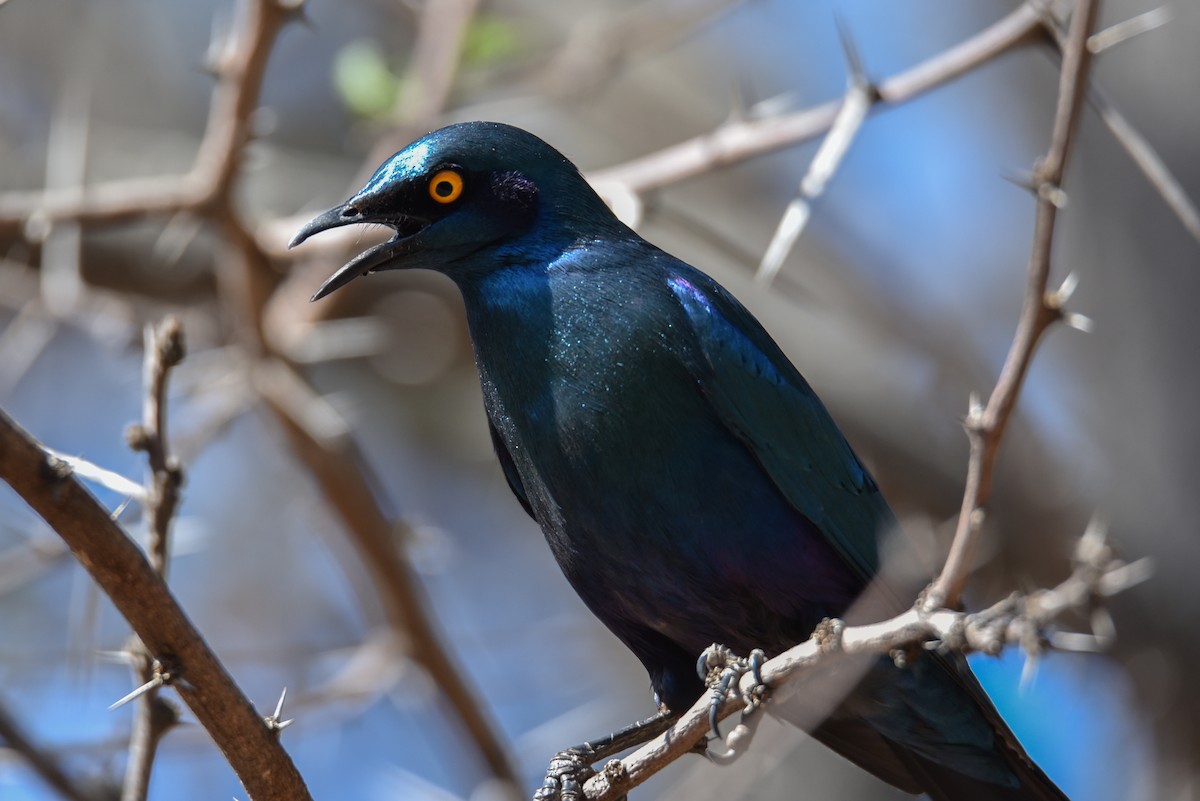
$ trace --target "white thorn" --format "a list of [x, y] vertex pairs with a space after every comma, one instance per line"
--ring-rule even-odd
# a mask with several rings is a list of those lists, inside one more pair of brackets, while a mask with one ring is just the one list
[[1031, 652], [1027, 652], [1025, 656], [1025, 660], [1023, 664], [1019, 681], [1019, 692], [1023, 694], [1027, 692], [1031, 687], [1037, 675], [1039, 666], [1039, 656], [1035, 653]]
[[282, 690], [272, 717], [277, 721], [281, 716], [283, 707], [286, 697], [287, 690], [286, 685]]
[[1079, 282], [1078, 274], [1073, 271], [1066, 276], [1055, 295], [1060, 305], [1065, 305], [1071, 298], [1078, 286]]
[[1062, 316], [1062, 321], [1069, 327], [1084, 333], [1091, 333], [1094, 329], [1094, 321], [1089, 317], [1085, 315], [1077, 313], [1068, 313]]
[[162, 686], [164, 682], [160, 674], [156, 674], [148, 681], [108, 707], [108, 711], [112, 711], [134, 700], [155, 688]]

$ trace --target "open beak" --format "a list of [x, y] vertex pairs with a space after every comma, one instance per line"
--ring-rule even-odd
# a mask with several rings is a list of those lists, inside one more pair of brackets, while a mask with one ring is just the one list
[[299, 245], [313, 235], [334, 228], [352, 224], [380, 224], [388, 226], [396, 232], [393, 237], [362, 252], [329, 277], [313, 295], [311, 301], [319, 300], [359, 276], [382, 269], [390, 262], [403, 256], [411, 250], [412, 238], [428, 225], [425, 221], [410, 217], [394, 217], [382, 218], [365, 213], [351, 201], [331, 209], [317, 216], [301, 228], [288, 245], [289, 249]]

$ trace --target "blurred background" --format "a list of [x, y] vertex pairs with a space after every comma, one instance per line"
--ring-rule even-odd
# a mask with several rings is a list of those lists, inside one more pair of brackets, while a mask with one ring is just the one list
[[[219, 42], [243, 30], [249, 2], [11, 0], [0, 5], [0, 406], [48, 446], [141, 481], [145, 459], [124, 446], [123, 428], [142, 416], [141, 329], [171, 311], [183, 320], [190, 354], [171, 379], [170, 437], [188, 475], [173, 533], [171, 587], [241, 686], [266, 715], [287, 686], [285, 744], [317, 798], [491, 799], [502, 793], [404, 632], [391, 631], [370, 571], [289, 439], [253, 365], [266, 354], [286, 360], [314, 390], [305, 408], [311, 428], [349, 432], [364, 456], [359, 478], [394, 525], [433, 627], [509, 754], [524, 793], [539, 783], [551, 753], [652, 712], [643, 669], [584, 609], [556, 568], [539, 532], [511, 496], [491, 452], [459, 298], [437, 274], [390, 273], [357, 282], [318, 305], [306, 297], [368, 239], [362, 232], [286, 255], [282, 245], [307, 217], [346, 198], [379, 161], [422, 132], [452, 121], [489, 118], [528, 127], [593, 174], [744, 118], [774, 116], [841, 97], [848, 78], [837, 25], [849, 32], [874, 80], [900, 72], [973, 35], [1017, 8], [1017, 2], [921, 0], [654, 0], [610, 2], [312, 0], [273, 45], [231, 203], [268, 265], [253, 313], [239, 307], [229, 228], [200, 213], [153, 215], [100, 226], [21, 218], [34, 190], [187, 172], [204, 133]], [[1113, 600], [1118, 638], [1106, 654], [1049, 654], [1024, 687], [1018, 650], [972, 663], [1029, 751], [1073, 799], [1197, 799], [1199, 686], [1189, 683], [1200, 647], [1197, 527], [1200, 247], [1092, 111], [1085, 109], [1057, 233], [1052, 284], [1079, 277], [1071, 308], [1093, 319], [1092, 333], [1055, 328], [1039, 352], [1005, 445], [971, 606], [1063, 579], [1074, 542], [1096, 516], [1125, 558], [1154, 557], [1154, 579]], [[866, 123], [780, 275], [768, 287], [752, 281], [756, 266], [818, 143], [809, 142], [696, 175], [641, 196], [636, 223], [645, 237], [715, 275], [757, 314], [821, 395], [904, 519], [911, 552], [934, 571], [960, 502], [968, 448], [961, 425], [970, 392], [989, 393], [1016, 322], [1032, 235], [1033, 200], [1014, 184], [1047, 148], [1059, 68], [1050, 48], [1026, 46]], [[105, 710], [132, 687], [120, 653], [129, 629], [50, 530], [6, 487], [0, 489], [0, 708], [96, 799], [121, 785], [132, 709]], [[1101, 53], [1092, 76], [1193, 198], [1200, 196], [1200, 5], [1178, 2], [1165, 26]], [[766, 722], [749, 754], [727, 767], [689, 756], [633, 794], [633, 798], [904, 798], [793, 730]], [[227, 798], [244, 792], [201, 728], [193, 723], [168, 732], [154, 769], [151, 798]], [[0, 751], [0, 797], [17, 801], [56, 797], [14, 751]], [[1153, 9], [1157, 0], [1103, 2], [1101, 27]], [[146, 525], [135, 505], [120, 520], [138, 537]], [[97, 486], [97, 496], [115, 510], [124, 498]]]

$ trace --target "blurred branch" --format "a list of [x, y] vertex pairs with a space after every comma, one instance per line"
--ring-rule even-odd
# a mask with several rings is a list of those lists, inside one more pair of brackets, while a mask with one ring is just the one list
[[[182, 326], [177, 318], [169, 316], [157, 327], [147, 325], [144, 334], [145, 349], [143, 375], [145, 394], [142, 423], [129, 426], [126, 432], [126, 439], [132, 450], [146, 452], [149, 469], [146, 492], [145, 507], [148, 524], [148, 549], [151, 567], [165, 582], [169, 557], [169, 534], [171, 521], [178, 506], [184, 475], [181, 466], [169, 453], [167, 434], [167, 381], [169, 373], [184, 357], [185, 350]], [[178, 710], [159, 696], [158, 689], [161, 683], [162, 665], [138, 642], [130, 654], [140, 686], [149, 688], [139, 696], [135, 712], [121, 801], [144, 801], [147, 796], [153, 764], [159, 743], [168, 730], [178, 723]]]
[[68, 801], [99, 801], [93, 793], [84, 792], [51, 756], [40, 749], [36, 745], [26, 734], [16, 719], [10, 714], [5, 705], [0, 704], [0, 743], [22, 756], [39, 777], [60, 796]]
[[[479, 0], [429, 0], [422, 4], [419, 14], [416, 42], [408, 69], [411, 79], [408, 84], [412, 89], [402, 100], [396, 111], [407, 128], [417, 127], [422, 128], [432, 123], [446, 108], [457, 74], [462, 55], [463, 40], [479, 6]], [[401, 147], [411, 138], [406, 135], [404, 141], [398, 143]], [[373, 164], [382, 159], [372, 159], [368, 163]], [[387, 155], [396, 149], [389, 146]], [[394, 136], [389, 138], [393, 143], [398, 138]]]
[[[427, 0], [420, 8], [413, 51], [405, 72], [410, 78], [406, 83], [407, 90], [400, 98], [395, 114], [398, 124], [374, 144], [354, 185], [359, 184], [375, 170], [375, 166], [417, 136], [432, 128], [445, 109], [455, 82], [461, 61], [463, 40], [479, 6], [479, 0]], [[279, 248], [284, 254], [282, 243], [291, 236], [280, 236]]]
[[126, 222], [156, 215], [193, 212], [202, 214], [215, 204], [227, 203], [241, 160], [243, 148], [252, 135], [252, 114], [256, 107], [269, 54], [282, 25], [296, 16], [304, 0], [246, 0], [244, 16], [238, 28], [238, 39], [231, 38], [218, 47], [212, 68], [217, 77], [206, 128], [192, 169], [185, 175], [126, 180], [58, 190], [0, 193], [0, 235], [18, 233], [30, 239], [42, 240], [56, 222], [69, 220], [85, 224]]
[[[1088, 85], [1087, 101], [1097, 112], [1112, 136], [1126, 152], [1191, 236], [1200, 243], [1200, 212], [1150, 143], [1127, 119], [1096, 85]], [[1089, 54], [1098, 55], [1119, 43], [1154, 30], [1167, 22], [1170, 15], [1167, 8], [1160, 7], [1114, 25], [1090, 37], [1088, 43]], [[1053, 50], [1055, 57], [1066, 51], [1067, 30], [1056, 19], [1051, 26], [1056, 46]]]
[[59, 534], [148, 648], [169, 670], [170, 682], [224, 755], [251, 798], [258, 800], [301, 801], [310, 798], [304, 782], [278, 740], [234, 682], [139, 548], [111, 518], [107, 510], [79, 483], [67, 466], [50, 455], [9, 417], [0, 410], [0, 476]]
[[157, 327], [147, 326], [144, 338], [145, 346], [143, 378], [145, 391], [142, 424], [129, 426], [125, 438], [132, 449], [146, 453], [150, 473], [146, 507], [149, 520], [149, 548], [151, 564], [159, 574], [165, 576], [167, 571], [169, 526], [179, 502], [179, 493], [184, 477], [181, 466], [169, 453], [167, 434], [167, 381], [169, 373], [184, 357], [185, 349], [182, 326], [177, 318], [169, 316]]
[[1193, 238], [1200, 242], [1200, 213], [1181, 185], [1148, 141], [1107, 98], [1099, 89], [1093, 86], [1089, 90], [1088, 101], [1096, 110], [1112, 135], [1125, 150], [1150, 183]]
[[[374, 583], [390, 625], [408, 641], [411, 657], [424, 666], [481, 755], [492, 776], [514, 784], [516, 779], [503, 745], [476, 694], [461, 675], [430, 623], [416, 580], [396, 541], [397, 525], [388, 519], [369, 488], [373, 485], [364, 462], [334, 410], [321, 402], [309, 384], [275, 348], [280, 339], [268, 330], [267, 310], [279, 286], [269, 257], [235, 211], [226, 193], [212, 211], [230, 251], [218, 276], [223, 298], [237, 311], [243, 329], [242, 345], [264, 359], [261, 367], [254, 370], [254, 384], [288, 436], [290, 449], [308, 469], [330, 507], [336, 512]], [[455, 36], [439, 36], [440, 47], [424, 47], [422, 58], [437, 60], [443, 70], [456, 66], [461, 29]], [[468, 23], [474, 4], [465, 0], [442, 0], [437, 4], [463, 27]], [[242, 45], [252, 50], [259, 37], [246, 36]], [[258, 81], [262, 74], [247, 68], [240, 71]], [[447, 18], [434, 15], [424, 19], [430, 26]], [[257, 63], [251, 54], [238, 59], [245, 64]], [[444, 87], [447, 92], [452, 78], [446, 77]], [[254, 107], [244, 101], [237, 109]], [[236, 158], [225, 162], [236, 167]], [[214, 99], [214, 114], [220, 105]]]
[[[222, 297], [235, 309], [243, 347], [256, 357], [276, 357], [265, 329], [264, 311], [280, 279], [234, 207], [232, 191], [239, 176], [244, 147], [250, 138], [267, 60], [282, 25], [299, 13], [303, 0], [245, 0], [243, 17], [226, 38], [213, 44], [212, 69], [217, 76], [206, 130], [191, 171], [185, 175], [98, 184], [77, 191], [0, 194], [0, 234], [17, 229], [30, 238], [41, 238], [58, 221], [69, 220], [92, 224], [110, 224], [158, 214], [192, 213], [213, 224], [231, 253], [218, 261], [218, 281]], [[294, 451], [308, 466], [331, 506], [338, 512], [372, 576], [388, 610], [390, 623], [410, 640], [414, 658], [423, 663], [482, 754], [494, 776], [514, 782], [514, 774], [499, 739], [476, 698], [438, 641], [427, 619], [411, 572], [393, 538], [393, 528], [369, 491], [363, 465], [350, 441], [317, 439], [307, 427], [294, 425], [280, 404], [267, 403], [283, 423]], [[418, 55], [430, 70], [448, 73], [423, 107], [444, 103], [456, 64], [461, 34], [476, 3], [465, 0], [440, 0], [439, 9], [458, 10], [458, 30], [452, 37], [438, 26], [447, 20], [428, 9], [426, 36], [437, 34], [440, 45], [421, 48]], [[158, 673], [151, 669], [145, 688], [171, 666], [164, 663]], [[307, 384], [295, 372], [293, 386]]]
[[[985, 610], [971, 614], [949, 609], [929, 609], [919, 606], [881, 623], [848, 627], [838, 620], [825, 620], [811, 638], [762, 664], [761, 677], [768, 686], [775, 689], [797, 680], [818, 667], [860, 654], [888, 654], [916, 643], [961, 653], [980, 652], [995, 654], [1011, 643], [1038, 651], [1044, 646], [1046, 629], [1057, 619], [1074, 610], [1085, 610], [1148, 577], [1149, 565], [1145, 560], [1129, 564], [1116, 560], [1097, 532], [1081, 537], [1076, 556], [1078, 565], [1070, 577], [1057, 587], [1026, 594], [1015, 594]], [[663, 733], [622, 760], [613, 760], [584, 784], [582, 796], [590, 801], [614, 801], [693, 749], [709, 732], [710, 695], [706, 693]], [[718, 715], [721, 720], [745, 708], [746, 700], [755, 694], [755, 677], [748, 672], [722, 701]], [[741, 750], [748, 746], [746, 729], [726, 736]]]
[[349, 428], [336, 414], [289, 365], [278, 359], [265, 362], [255, 373], [255, 385], [287, 435], [292, 448], [319, 487], [325, 499], [339, 517], [373, 582], [390, 626], [406, 638], [410, 656], [425, 668], [478, 748], [492, 774], [516, 787], [517, 779], [506, 753], [473, 689], [461, 675], [438, 638], [424, 610], [428, 608], [417, 581], [397, 542], [410, 540], [403, 521], [390, 521], [373, 495], [364, 460], [349, 435]]
[[[808, 140], [828, 131], [836, 119], [844, 100], [835, 100], [806, 109], [771, 117], [732, 120], [713, 131], [617, 166], [594, 172], [587, 177], [596, 184], [618, 184], [635, 193], [648, 192], [710, 170]], [[897, 106], [952, 81], [1005, 53], [1039, 39], [1044, 33], [1042, 11], [1027, 2], [987, 29], [923, 62], [878, 83], [879, 106]]]
[[1172, 16], [1171, 8], [1164, 5], [1147, 11], [1113, 25], [1090, 36], [1088, 42], [1088, 49], [1095, 56], [1121, 43], [1163, 26], [1169, 22]]
[[595, 93], [639, 53], [658, 55], [746, 0], [691, 0], [683, 4], [670, 0], [645, 0], [628, 8], [617, 10], [610, 6], [602, 6], [603, 12], [584, 15], [574, 21], [564, 43], [545, 65], [539, 67], [532, 82], [540, 86], [541, 93], [551, 96], [581, 98]]
[[1062, 184], [1081, 109], [1086, 96], [1088, 70], [1091, 54], [1087, 44], [1097, 12], [1097, 0], [1080, 0], [1074, 5], [1064, 52], [1050, 146], [1045, 157], [1036, 165], [1031, 183], [1037, 199], [1033, 242], [1023, 307], [1010, 350], [985, 408], [973, 399], [966, 422], [971, 451], [963, 500], [953, 541], [943, 569], [926, 594], [923, 605], [928, 610], [957, 603], [970, 572], [991, 491], [993, 470], [1006, 427], [1013, 412], [1039, 340], [1052, 324], [1060, 320], [1073, 283], [1068, 280], [1057, 293], [1047, 293], [1054, 228], [1058, 210], [1065, 202]]

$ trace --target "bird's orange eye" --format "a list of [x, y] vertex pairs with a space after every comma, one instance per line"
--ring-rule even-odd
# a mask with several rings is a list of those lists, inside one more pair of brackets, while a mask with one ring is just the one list
[[435, 201], [442, 204], [450, 204], [459, 198], [464, 188], [464, 182], [462, 177], [456, 170], [446, 169], [436, 172], [429, 183], [429, 195]]

